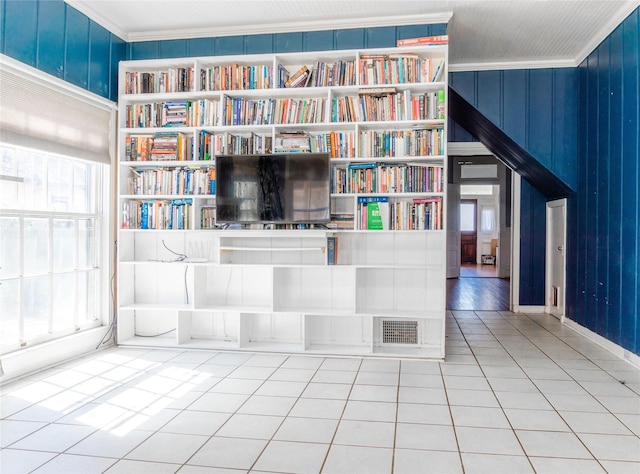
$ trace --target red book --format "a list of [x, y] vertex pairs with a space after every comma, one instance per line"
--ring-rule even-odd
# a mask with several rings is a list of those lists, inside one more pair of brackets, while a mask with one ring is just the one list
[[397, 46], [400, 47], [406, 46], [427, 45], [439, 45], [448, 44], [448, 35], [438, 35], [440, 36], [419, 37], [415, 38], [401, 39], [397, 41]]

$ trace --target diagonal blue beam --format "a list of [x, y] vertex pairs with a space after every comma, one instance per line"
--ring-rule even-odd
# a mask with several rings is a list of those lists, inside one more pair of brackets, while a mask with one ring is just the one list
[[562, 198], [570, 196], [573, 192], [566, 184], [537, 160], [527, 151], [519, 145], [459, 94], [449, 86], [449, 117], [478, 139], [487, 149], [508, 166], [524, 178], [549, 200]]

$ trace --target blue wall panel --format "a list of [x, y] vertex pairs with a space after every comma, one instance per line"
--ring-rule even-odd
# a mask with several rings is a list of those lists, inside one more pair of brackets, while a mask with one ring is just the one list
[[246, 44], [246, 54], [256, 54], [271, 53], [274, 48], [274, 35], [270, 34], [261, 34], [257, 35], [251, 35], [246, 37], [245, 46]]
[[[596, 256], [594, 272], [596, 276], [595, 301], [596, 332], [600, 334], [606, 334], [608, 315], [608, 300], [607, 296], [609, 288], [608, 271], [609, 236], [608, 232], [609, 210], [609, 165], [610, 159], [599, 159], [596, 163], [595, 202], [597, 215], [595, 240], [596, 250]], [[598, 129], [597, 133], [598, 139], [597, 147], [599, 156], [610, 156], [609, 141], [610, 133], [603, 133], [602, 124], [609, 123], [610, 77], [610, 42], [607, 38], [598, 49]]]
[[318, 31], [308, 32], [304, 34], [303, 51], [319, 51], [328, 49], [332, 50], [336, 49], [335, 44], [334, 32], [331, 30], [326, 31]]
[[640, 353], [640, 284], [638, 278], [640, 267], [640, 158], [638, 133], [640, 109], [639, 85], [640, 81], [638, 32], [640, 25], [640, 9], [636, 9], [580, 66], [580, 127], [579, 146], [581, 158], [578, 162], [577, 216], [575, 272], [569, 271], [569, 278], [576, 279], [575, 306], [568, 316], [580, 324], [635, 353]]
[[502, 75], [501, 71], [489, 71], [477, 77], [477, 90], [483, 92], [477, 94], [477, 109], [482, 111], [483, 115], [497, 125], [502, 129], [503, 120], [502, 99]]
[[183, 39], [160, 41], [158, 50], [160, 58], [179, 58], [183, 57], [188, 56], [188, 41]]
[[527, 108], [528, 101], [527, 90], [528, 72], [524, 70], [511, 70], [504, 72], [503, 85], [503, 110], [502, 127], [506, 134], [518, 143], [526, 143], [527, 139]]
[[24, 63], [35, 67], [53, 76], [60, 78], [105, 97], [115, 100], [117, 96], [117, 62], [126, 58], [126, 46], [123, 41], [68, 5], [62, 0], [2, 0], [0, 6], [2, 31], [1, 52]]
[[157, 41], [147, 41], [143, 42], [128, 43], [127, 46], [129, 50], [127, 55], [128, 59], [132, 60], [151, 59], [159, 59], [159, 45]]
[[544, 305], [545, 291], [545, 247], [546, 225], [546, 201], [543, 195], [523, 179], [521, 183], [521, 207], [520, 234], [521, 238], [520, 253], [520, 264], [521, 268], [520, 283], [520, 305]]
[[624, 94], [622, 116], [624, 120], [621, 128], [622, 136], [622, 175], [619, 181], [621, 187], [622, 215], [620, 261], [622, 262], [621, 291], [623, 298], [621, 302], [621, 343], [624, 347], [631, 348], [636, 354], [640, 354], [640, 179], [640, 138], [638, 132], [640, 128], [640, 71], [639, 52], [640, 8], [636, 10], [622, 25], [622, 56], [619, 64], [615, 65], [623, 71], [623, 86]]
[[[353, 29], [336, 30], [335, 35], [335, 41], [336, 49], [340, 50], [347, 49], [357, 49], [365, 47], [365, 29], [361, 28], [357, 28]], [[389, 45], [394, 46], [395, 44]]]
[[[575, 67], [560, 70], [548, 69], [495, 71], [455, 72], [451, 74], [450, 84], [452, 88], [527, 151], [540, 163], [559, 177], [572, 190], [576, 189], [577, 132], [578, 76]], [[560, 109], [553, 100], [562, 96]], [[562, 142], [560, 137], [565, 133], [571, 133]], [[563, 146], [553, 146], [557, 139]]]
[[105, 28], [95, 23], [90, 23], [90, 53], [89, 76], [89, 90], [101, 96], [106, 97], [109, 95], [110, 85], [110, 65], [111, 43], [111, 35]]
[[65, 51], [65, 80], [86, 89], [88, 88], [89, 54], [89, 19], [81, 13], [76, 10], [71, 8], [67, 8], [66, 32], [65, 39], [66, 46]]
[[[551, 167], [557, 175], [566, 182], [577, 184], [576, 162], [579, 158], [576, 154], [578, 147], [578, 125], [577, 114], [578, 106], [577, 91], [579, 91], [579, 76], [574, 68], [566, 68], [562, 69], [555, 69], [553, 79], [554, 83], [552, 100], [554, 105], [553, 109], [554, 117], [557, 111], [571, 110], [575, 112], [575, 120], [558, 120], [554, 119], [551, 156]], [[575, 156], [575, 160], [566, 160], [567, 156]]]
[[31, 66], [37, 66], [37, 40], [38, 12], [38, 2], [26, 2], [14, 0], [7, 0], [5, 6], [5, 13], [3, 19], [5, 43], [3, 53]]
[[0, 51], [4, 53], [5, 47], [5, 32], [6, 10], [6, 0], [0, 0]]
[[[458, 73], [449, 73], [449, 85], [468, 101], [477, 107], [477, 104], [475, 90], [475, 72], [460, 72]], [[449, 120], [448, 139], [451, 142], [477, 142], [478, 140], [468, 132], [468, 131], [451, 120]]]
[[437, 23], [439, 24], [417, 25], [406, 25], [397, 27], [397, 39], [402, 39], [426, 36], [434, 36], [447, 34], [447, 25], [444, 23]]
[[389, 45], [395, 45], [396, 41], [397, 27], [377, 27], [375, 28], [369, 28], [365, 29], [365, 43], [367, 48], [378, 48], [389, 47]]
[[[609, 317], [606, 322], [605, 334], [607, 338], [614, 340], [620, 340], [621, 322], [621, 304], [623, 297], [621, 290], [621, 226], [622, 218], [621, 211], [622, 207], [621, 190], [619, 186], [608, 186], [608, 204], [609, 208], [608, 229], [608, 248], [607, 269], [608, 291], [606, 303]], [[609, 105], [610, 119], [610, 129], [615, 130], [621, 130], [623, 126], [622, 113], [622, 100], [623, 96], [622, 79], [622, 68], [615, 68], [610, 71], [610, 82], [611, 100]], [[622, 179], [623, 170], [621, 164], [622, 149], [621, 134], [612, 134], [609, 143], [610, 158], [609, 163], [609, 177], [608, 184], [618, 182]], [[622, 29], [618, 29], [610, 37], [611, 64], [621, 64], [622, 48]]]
[[188, 55], [193, 57], [202, 56], [216, 56], [216, 42], [215, 38], [197, 38], [189, 40], [189, 50]]
[[216, 40], [217, 41], [216, 50], [217, 50], [216, 54], [221, 55], [237, 55], [244, 54], [244, 36], [230, 36], [228, 37], [221, 37]]
[[110, 88], [108, 98], [116, 102], [118, 98], [118, 72], [119, 62], [126, 59], [127, 49], [127, 44], [119, 38], [111, 34], [111, 43], [110, 50], [111, 48], [110, 63]]
[[39, 2], [38, 13], [37, 60], [37, 67], [42, 70], [58, 78], [63, 78], [64, 67], [65, 63], [64, 52], [66, 12], [65, 4], [61, 1]]
[[284, 33], [276, 34], [274, 43], [275, 49], [274, 53], [282, 53], [297, 52], [302, 51], [303, 47], [303, 38], [304, 34], [300, 32], [294, 33]]
[[[552, 160], [551, 151], [552, 153], [553, 120], [560, 111], [554, 110], [554, 105], [552, 100], [553, 94], [553, 70], [549, 69], [538, 69], [529, 71], [528, 92], [530, 98], [528, 110], [528, 140], [525, 147], [535, 158], [549, 169], [555, 172], [551, 166]], [[574, 150], [572, 162], [575, 162], [576, 154], [576, 150]]]
[[478, 101], [477, 97], [478, 93], [477, 80], [477, 73], [472, 71], [462, 72], [450, 73], [450, 80], [449, 85], [465, 99], [471, 104], [477, 108], [478, 108]]

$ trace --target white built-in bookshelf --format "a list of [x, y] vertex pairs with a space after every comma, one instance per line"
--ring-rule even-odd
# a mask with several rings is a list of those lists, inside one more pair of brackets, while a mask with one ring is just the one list
[[[447, 177], [446, 113], [447, 45], [392, 48], [120, 62], [118, 171], [119, 201], [117, 338], [120, 345], [133, 345], [342, 355], [444, 358], [446, 273], [445, 189]], [[284, 151], [282, 136], [295, 145], [302, 136], [305, 151], [330, 155], [330, 225], [222, 225], [216, 222], [216, 155], [266, 154]], [[376, 207], [382, 212], [383, 230], [372, 230], [371, 209]]]

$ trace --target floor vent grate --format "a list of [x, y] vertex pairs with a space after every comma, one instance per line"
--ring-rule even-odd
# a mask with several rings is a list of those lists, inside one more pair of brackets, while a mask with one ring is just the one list
[[414, 320], [382, 320], [382, 344], [418, 344], [418, 321]]

